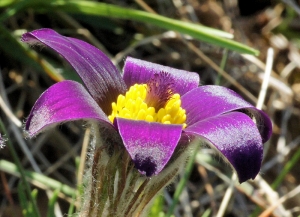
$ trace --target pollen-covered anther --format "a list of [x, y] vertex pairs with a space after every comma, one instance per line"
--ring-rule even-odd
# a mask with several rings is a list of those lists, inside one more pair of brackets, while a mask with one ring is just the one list
[[[153, 106], [149, 106], [149, 103], [145, 102], [146, 98], [151, 101], [148, 95], [149, 93], [147, 84], [135, 84], [129, 88], [125, 95], [119, 95], [116, 101], [112, 103], [112, 113], [108, 117], [111, 122], [113, 122], [115, 117], [120, 117], [128, 119], [137, 120], [142, 120], [150, 122], [157, 122], [165, 124], [182, 124], [184, 129], [186, 126], [185, 122], [186, 118], [185, 110], [181, 106], [181, 100], [179, 94], [174, 94], [170, 96], [163, 107], [157, 109]], [[154, 100], [158, 100], [155, 97]]]

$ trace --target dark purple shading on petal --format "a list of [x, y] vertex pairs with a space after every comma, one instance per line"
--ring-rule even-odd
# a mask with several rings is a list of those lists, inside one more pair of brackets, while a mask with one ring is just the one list
[[41, 29], [26, 33], [22, 37], [22, 41], [31, 44], [43, 44], [50, 47], [61, 55], [70, 63], [81, 78], [91, 95], [106, 114], [111, 114], [111, 103], [115, 101], [120, 93], [124, 94], [126, 90], [126, 86], [119, 72], [113, 64], [105, 54], [95, 47], [83, 41], [73, 38], [63, 36], [51, 29]]
[[221, 86], [211, 85], [207, 85], [194, 89], [181, 97], [182, 102], [182, 106], [186, 111], [187, 118], [186, 122], [188, 126], [203, 120], [222, 114], [237, 110], [245, 109], [251, 113], [255, 118], [257, 122], [257, 126], [259, 130], [262, 137], [263, 142], [265, 142], [270, 138], [272, 131], [272, 125], [270, 120], [267, 115], [263, 112], [255, 108], [254, 106], [247, 102], [236, 93], [229, 89]]
[[55, 84], [48, 89], [39, 97], [31, 111], [26, 123], [25, 129], [28, 133], [31, 138], [36, 135], [45, 129], [45, 128], [50, 127], [63, 122], [84, 119], [92, 119], [110, 124], [110, 122], [107, 117], [91, 96], [82, 85], [77, 82], [67, 80]]
[[172, 155], [180, 139], [182, 130], [182, 125], [169, 125], [152, 122], [138, 121], [120, 118], [116, 118], [116, 124], [123, 141], [124, 145], [140, 173], [144, 174], [149, 177], [153, 175], [157, 175], [165, 166], [168, 162]]
[[230, 163], [236, 171], [239, 178], [239, 182], [241, 183], [251, 178], [254, 179], [260, 170], [263, 154], [263, 147], [261, 137], [255, 124], [247, 115], [239, 112], [233, 112], [209, 118], [187, 127], [184, 132], [203, 137], [212, 143], [213, 147], [217, 149]]
[[182, 95], [191, 90], [198, 87], [200, 79], [198, 74], [193, 72], [189, 72], [184, 70], [175, 69], [170, 67], [164, 66], [157, 64], [137, 59], [131, 57], [127, 57], [124, 67], [123, 72], [123, 78], [128, 88], [129, 87], [137, 83], [138, 84], [146, 83], [152, 78], [153, 74], [164, 72], [170, 73], [173, 78], [175, 82], [174, 87], [175, 91], [174, 92]]

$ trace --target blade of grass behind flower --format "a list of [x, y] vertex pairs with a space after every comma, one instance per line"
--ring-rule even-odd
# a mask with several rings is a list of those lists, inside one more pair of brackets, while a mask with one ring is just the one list
[[[26, 196], [26, 191], [24, 185], [25, 184], [21, 181], [18, 185], [18, 198], [19, 196], [20, 204], [22, 209], [22, 213], [24, 216], [25, 217], [39, 217], [39, 215], [35, 212], [34, 208], [34, 204], [29, 200], [28, 202], [28, 198]], [[31, 196], [34, 200], [36, 204], [36, 202], [38, 192], [35, 188], [31, 193]]]
[[[85, 165], [80, 163], [83, 161], [85, 162], [85, 158], [86, 154], [85, 152], [83, 159], [83, 160], [80, 157], [76, 157], [75, 160], [76, 169], [77, 179], [77, 188], [76, 195], [75, 193], [72, 197], [72, 202], [71, 200], [70, 205], [68, 211], [68, 216], [72, 216], [74, 212], [75, 208], [75, 204], [79, 198], [79, 201], [83, 196], [84, 187], [82, 181], [83, 168], [81, 168], [82, 165], [82, 167]], [[84, 152], [83, 150], [85, 146], [85, 142], [85, 140], [88, 146], [88, 141], [87, 142], [86, 139], [88, 140], [88, 138], [90, 137], [86, 135], [89, 135], [89, 128], [88, 128], [85, 133], [85, 137], [83, 146], [82, 151]]]
[[274, 189], [278, 188], [279, 186], [282, 182], [286, 176], [296, 164], [297, 163], [299, 162], [300, 156], [300, 149], [297, 149], [297, 150], [287, 163], [285, 165], [280, 173], [272, 184], [271, 187]]
[[159, 195], [155, 200], [150, 210], [150, 212], [148, 217], [160, 217], [158, 216], [163, 215], [163, 211], [164, 197], [161, 195]]
[[17, 10], [30, 8], [43, 13], [47, 13], [59, 10], [70, 13], [91, 15], [96, 16], [102, 16], [111, 18], [126, 19], [154, 25], [165, 29], [177, 31], [181, 33], [186, 34], [205, 42], [235, 51], [254, 55], [258, 55], [259, 51], [227, 38], [232, 38], [232, 34], [197, 24], [181, 21], [150, 13], [143, 11], [125, 8], [108, 4], [89, 1], [71, 1], [57, 0], [49, 1], [31, 0], [27, 0], [25, 4], [23, 1], [18, 3], [20, 5], [13, 5]]
[[[21, 47], [22, 45], [25, 49], [26, 55], [32, 59], [35, 63], [39, 64], [40, 69], [45, 72], [49, 77], [58, 82], [63, 80], [65, 79], [63, 75], [63, 73], [59, 73], [54, 67], [52, 64], [51, 64], [45, 59], [40, 55], [33, 50], [29, 48], [30, 47], [22, 43]], [[75, 74], [74, 72], [73, 74]]]
[[[40, 56], [33, 50], [28, 48], [28, 46], [22, 44], [14, 37], [12, 35], [3, 25], [0, 25], [0, 49], [9, 55], [25, 65], [29, 66], [38, 71], [45, 71], [52, 79], [56, 81], [60, 81], [64, 80], [64, 77], [59, 73], [55, 69], [51, 64]], [[73, 76], [69, 74], [71, 73], [66, 73], [66, 77], [71, 77]]]
[[51, 7], [57, 8], [70, 13], [80, 13], [99, 16], [111, 17], [122, 19], [127, 19], [150, 24], [166, 29], [171, 30], [177, 31], [191, 36], [195, 38], [215, 45], [242, 53], [246, 53], [254, 55], [258, 55], [258, 51], [254, 49], [237, 42], [227, 39], [232, 37], [232, 35], [228, 33], [215, 29], [192, 23], [186, 22], [181, 21], [169, 18], [163, 16], [142, 11], [138, 10], [129, 9], [108, 4], [86, 1], [52, 1]]
[[[168, 28], [168, 25], [176, 30], [183, 33], [190, 34], [194, 35], [194, 33], [215, 35], [219, 37], [226, 38], [233, 38], [232, 34], [226, 32], [201, 25], [188, 22], [179, 21], [179, 20], [172, 19], [159, 15], [138, 10], [130, 9], [109, 4], [103, 3], [99, 3], [88, 1], [61, 1], [57, 0], [53, 5], [57, 5], [67, 11], [72, 12], [80, 12], [84, 14], [100, 15], [110, 17], [133, 20], [147, 23], [162, 27], [163, 28]], [[70, 5], [69, 9], [65, 8]]]
[[[59, 189], [61, 193], [62, 193], [68, 196], [72, 196], [74, 195], [76, 191], [72, 188], [56, 180], [50, 178], [46, 176], [35, 172], [24, 170], [24, 175], [28, 180], [33, 182], [33, 184], [35, 184], [40, 187], [48, 189], [49, 188], [55, 190], [55, 189]], [[16, 176], [20, 176], [20, 172], [18, 170], [16, 165], [12, 163], [5, 160], [0, 160], [0, 166], [1, 170], [5, 172]]]
[[[52, 65], [42, 58], [33, 50], [28, 48], [25, 44], [21, 44], [20, 40], [12, 35], [3, 25], [0, 25], [0, 50], [3, 50], [7, 54], [14, 58], [21, 63], [28, 65], [38, 71], [44, 71], [54, 80], [58, 82], [64, 80], [63, 76], [58, 73], [53, 67]], [[24, 8], [29, 6], [31, 1], [5, 0], [7, 1], [0, 1], [0, 7], [10, 6], [0, 15], [0, 22], [5, 20], [14, 15], [19, 11]]]
[[194, 141], [193, 142], [195, 144], [190, 144], [190, 146], [194, 146], [195, 148], [195, 150], [193, 150], [193, 154], [189, 159], [185, 168], [185, 170], [183, 176], [177, 186], [174, 194], [172, 203], [168, 210], [166, 215], [164, 216], [167, 217], [171, 217], [179, 200], [179, 198], [189, 178], [192, 171], [196, 156], [200, 145], [198, 140]]
[[28, 3], [30, 1], [23, 1], [17, 0], [11, 1], [13, 0], [7, 0], [3, 2], [2, 1], [4, 0], [1, 0], [0, 7], [7, 7], [5, 11], [0, 15], [0, 22], [2, 22], [10, 17], [14, 15]]
[[211, 214], [211, 209], [207, 209], [202, 215], [202, 217], [209, 217]]
[[[228, 51], [226, 48], [223, 53], [220, 65], [220, 69], [224, 71], [225, 71], [225, 67], [227, 62], [228, 56]], [[222, 79], [222, 75], [218, 73], [215, 83], [215, 85], [220, 85]]]
[[[69, 207], [68, 212], [68, 216], [72, 216], [72, 215], [74, 212], [75, 208], [76, 198], [75, 193], [72, 197], [72, 200]], [[79, 194], [78, 192], [78, 194], [82, 196], [82, 194]]]
[[[153, 14], [138, 10], [130, 9], [109, 4], [103, 3], [99, 3], [91, 1], [65, 0], [57, 0], [46, 2], [38, 0], [16, 1], [7, 0], [7, 3], [2, 5], [2, 7], [7, 6], [12, 6], [7, 9], [7, 13], [0, 16], [0, 20], [2, 21], [15, 13], [22, 8], [34, 7], [34, 9], [38, 9], [44, 11], [47, 6], [57, 7], [64, 10], [63, 11], [80, 13], [81, 14], [88, 14], [100, 16], [113, 17], [123, 19], [129, 19], [143, 22], [148, 23], [159, 26], [163, 28], [168, 28], [168, 25], [173, 28], [178, 28], [178, 31], [187, 34], [191, 33], [193, 35], [194, 33], [201, 34], [211, 34], [209, 35], [225, 38], [233, 38], [233, 34], [198, 24], [190, 23], [168, 18], [163, 16]], [[18, 2], [15, 4], [11, 3]]]
[[12, 4], [18, 0], [1, 0], [0, 3], [0, 7], [6, 7]]
[[9, 55], [13, 58], [26, 65], [29, 65], [36, 69], [41, 69], [38, 64], [31, 59], [27, 56], [25, 51], [22, 47], [6, 28], [2, 25], [0, 25], [0, 47], [2, 51], [6, 51], [4, 52]]
[[18, 185], [18, 196], [22, 210], [22, 215], [23, 213], [24, 217], [30, 217], [29, 215], [35, 213], [31, 213], [31, 211], [29, 209], [30, 205], [28, 204], [30, 203], [27, 198], [25, 193], [26, 191], [26, 189], [24, 187], [22, 182], [21, 181]]
[[[37, 217], [39, 217], [40, 216], [36, 203], [35, 199], [32, 196], [30, 187], [26, 179], [25, 171], [12, 144], [10, 140], [8, 139], [7, 143], [6, 141], [7, 147], [8, 147], [12, 157], [14, 160], [16, 164], [16, 165], [9, 162], [7, 162], [15, 166], [14, 167], [15, 172], [19, 174], [21, 178], [21, 180], [24, 186], [24, 191], [27, 195], [27, 196], [31, 203], [33, 208], [34, 215]], [[4, 134], [4, 135], [8, 135], [4, 124], [0, 118], [0, 132]], [[3, 172], [5, 167], [0, 163], [0, 168]], [[0, 160], [0, 161], [4, 161], [2, 160]]]
[[[14, 35], [10, 33], [8, 29], [7, 29], [2, 25], [0, 25], [0, 50], [2, 50], [9, 55], [25, 65], [29, 65], [34, 69], [38, 71], [45, 71], [53, 80], [57, 82], [61, 81], [65, 79], [71, 79], [76, 81], [80, 81], [77, 75], [74, 71], [67, 70], [63, 70], [60, 74], [50, 62], [43, 58], [33, 50], [29, 48], [29, 46], [23, 43], [21, 43], [19, 37], [14, 37]], [[22, 8], [30, 6], [32, 1], [22, 1], [13, 5], [0, 15], [0, 21], [2, 21], [17, 13]], [[19, 35], [18, 31], [15, 32]], [[7, 2], [13, 2], [12, 0]], [[16, 2], [18, 1], [13, 1]]]
[[47, 217], [55, 217], [55, 203], [57, 202], [59, 191], [60, 193], [60, 189], [56, 189], [53, 194], [48, 203], [48, 206]]
[[31, 217], [35, 216], [38, 217], [40, 216], [38, 212], [37, 214], [35, 211], [34, 205], [35, 207], [37, 203], [37, 199], [38, 191], [37, 189], [33, 189], [31, 193], [31, 197], [33, 198], [34, 202], [34, 204], [30, 202], [30, 209], [33, 211], [31, 212], [35, 215], [30, 214], [32, 215], [28, 215]]

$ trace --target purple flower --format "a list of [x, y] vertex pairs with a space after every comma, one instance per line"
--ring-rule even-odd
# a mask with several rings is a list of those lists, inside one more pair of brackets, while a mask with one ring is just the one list
[[122, 76], [106, 55], [92, 45], [77, 39], [63, 36], [50, 29], [40, 29], [23, 35], [22, 41], [33, 45], [40, 44], [48, 46], [64, 57], [73, 67], [83, 81], [84, 86], [77, 82], [68, 80], [57, 83], [45, 91], [36, 102], [27, 120], [25, 128], [31, 138], [50, 127], [66, 121], [82, 120], [95, 120], [120, 134], [125, 147], [139, 171], [148, 176], [157, 175], [166, 166], [179, 142], [181, 145], [184, 136], [195, 136], [204, 139], [224, 157], [236, 171], [240, 182], [255, 178], [260, 169], [263, 153], [263, 143], [269, 139], [272, 129], [270, 120], [265, 113], [257, 109], [243, 99], [233, 91], [221, 86], [198, 86], [199, 82], [198, 74], [168, 67], [128, 57], [125, 62], [124, 70]]

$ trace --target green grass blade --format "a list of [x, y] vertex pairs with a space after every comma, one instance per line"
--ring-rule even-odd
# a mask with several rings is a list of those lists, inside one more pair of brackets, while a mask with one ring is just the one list
[[[76, 190], [56, 180], [50, 178], [41, 174], [35, 172], [24, 170], [24, 175], [25, 175], [27, 179], [32, 180], [39, 183], [39, 187], [40, 186], [44, 188], [53, 189], [51, 190], [59, 189], [61, 193], [72, 197], [76, 192]], [[20, 174], [18, 170], [16, 165], [12, 163], [5, 160], [0, 160], [0, 170], [16, 176], [19, 176]]]
[[298, 163], [299, 163], [300, 155], [300, 149], [297, 149], [297, 150], [294, 154], [285, 165], [282, 170], [280, 174], [279, 175], [272, 184], [271, 187], [274, 189], [278, 188], [279, 186], [286, 176], [294, 166]]
[[[31, 194], [31, 190], [29, 184], [26, 179], [26, 176], [25, 171], [21, 163], [13, 145], [9, 139], [9, 137], [6, 143], [8, 148], [10, 152], [12, 157], [16, 164], [9, 163], [13, 165], [14, 165], [14, 169], [16, 173], [18, 173], [21, 178], [21, 182], [22, 182], [24, 187], [24, 191], [27, 195], [28, 198], [32, 205], [32, 209], [34, 213], [34, 216], [38, 217], [40, 216], [39, 211], [37, 207], [36, 202], [32, 196]], [[0, 118], [0, 132], [4, 134], [4, 135], [8, 135], [4, 124]], [[0, 170], [4, 171], [4, 167], [0, 164]]]
[[160, 195], [156, 197], [154, 202], [150, 210], [150, 212], [148, 216], [149, 217], [158, 217], [162, 215], [163, 216], [162, 210], [163, 212], [164, 197], [161, 195]]
[[113, 18], [128, 19], [138, 21], [155, 25], [164, 28], [172, 27], [173, 29], [190, 35], [195, 31], [201, 34], [207, 33], [212, 35], [214, 34], [220, 37], [233, 38], [233, 35], [229, 33], [216, 29], [211, 28], [201, 25], [177, 20], [168, 18], [160, 15], [150, 13], [143, 11], [131, 9], [126, 8], [104, 3], [100, 3], [88, 1], [66, 1], [59, 0], [51, 2], [53, 6], [57, 6], [65, 11], [70, 12], [78, 12], [82, 14], [89, 14], [98, 16], [99, 15], [108, 17]]
[[8, 6], [7, 7], [7, 8], [0, 16], [0, 22], [1, 22], [16, 14], [19, 10], [25, 7], [29, 1], [24, 1], [24, 0], [22, 1], [6, 1], [6, 5], [2, 3], [0, 3], [0, 7]]
[[3, 7], [7, 7], [13, 4], [14, 3], [18, 2], [20, 0], [1, 0], [0, 3], [0, 8]]
[[172, 203], [168, 210], [167, 215], [166, 213], [165, 217], [171, 217], [179, 200], [179, 198], [189, 178], [192, 171], [195, 160], [195, 158], [198, 152], [199, 146], [199, 141], [196, 140], [196, 141], [191, 142], [195, 144], [190, 144], [190, 146], [193, 145], [195, 148], [195, 150], [193, 150], [193, 155], [191, 156], [190, 157], [187, 163], [186, 168], [184, 174], [182, 178], [178, 184], [176, 188], [176, 190], [174, 194]]
[[[18, 185], [18, 195], [20, 203], [22, 209], [22, 213], [24, 216], [25, 217], [39, 217], [39, 215], [40, 214], [36, 213], [34, 206], [30, 200], [28, 200], [28, 199], [25, 192], [26, 192], [26, 187], [24, 186], [24, 182], [21, 181]], [[38, 192], [37, 189], [34, 189], [30, 194], [34, 201], [36, 202], [34, 202], [36, 205], [37, 196]]]
[[28, 216], [33, 217], [40, 217], [38, 216], [40, 215], [35, 212], [35, 208], [33, 207], [37, 206], [37, 201], [36, 203], [37, 199], [38, 191], [37, 189], [33, 189], [31, 193], [31, 194], [32, 199], [33, 197], [34, 203], [33, 205], [30, 201], [29, 206], [29, 208], [27, 208], [31, 214]]
[[125, 8], [108, 4], [89, 1], [76, 1], [72, 0], [68, 1], [62, 0], [45, 1], [35, 0], [27, 0], [26, 3], [23, 2], [17, 3], [21, 5], [14, 5], [13, 11], [14, 13], [18, 10], [30, 8], [43, 13], [48, 13], [52, 11], [60, 11], [77, 14], [82, 14], [96, 16], [102, 16], [111, 18], [126, 19], [150, 24], [169, 30], [177, 31], [184, 34], [190, 35], [196, 39], [234, 51], [255, 55], [259, 55], [259, 51], [227, 38], [233, 38], [231, 34], [215, 29], [192, 23], [181, 21], [150, 13], [143, 11]]
[[20, 42], [19, 38], [15, 38], [4, 26], [0, 25], [0, 50], [4, 51], [5, 53], [9, 55], [16, 60], [28, 66], [29, 66], [38, 71], [45, 71], [47, 75], [57, 82], [66, 79], [70, 79], [81, 82], [80, 80], [75, 72], [67, 69], [64, 69], [61, 73], [56, 70], [54, 66], [40, 55], [29, 47], [28, 45]]
[[209, 217], [211, 215], [211, 211], [212, 210], [208, 209], [202, 214], [202, 217]]
[[60, 193], [60, 189], [56, 189], [53, 194], [48, 203], [47, 217], [55, 217], [55, 203], [57, 202], [59, 191]]
[[[220, 68], [223, 70], [225, 70], [226, 62], [227, 64], [228, 55], [228, 51], [226, 48], [223, 53], [220, 65]], [[215, 83], [215, 85], [220, 85], [222, 77], [221, 74], [218, 73]]]
[[23, 185], [23, 182], [19, 182], [18, 186], [17, 190], [18, 188], [18, 195], [20, 203], [22, 209], [22, 213], [24, 217], [31, 217], [28, 215], [32, 214], [28, 209], [29, 205], [30, 206], [27, 198], [25, 193], [26, 191]]
[[[77, 195], [74, 194], [72, 197], [72, 202], [71, 200], [70, 206], [68, 210], [68, 216], [72, 216], [72, 215], [74, 212], [75, 208], [75, 204], [77, 200], [77, 198], [83, 198], [83, 193], [84, 189], [83, 185], [78, 183], [77, 186]], [[76, 175], [78, 178], [78, 173], [80, 165], [80, 161], [81, 161], [80, 157], [76, 157], [75, 160], [76, 171]]]
[[181, 21], [169, 18], [159, 15], [137, 10], [129, 9], [108, 4], [86, 1], [61, 1], [57, 0], [52, 2], [51, 4], [53, 8], [56, 8], [66, 12], [72, 13], [76, 13], [92, 15], [97, 16], [103, 16], [112, 18], [127, 19], [137, 21], [154, 25], [165, 29], [177, 31], [184, 34], [187, 34], [195, 38], [203, 41], [209, 43], [225, 48], [242, 53], [257, 55], [259, 54], [259, 51], [232, 40], [226, 39], [232, 35], [222, 31], [207, 27], [191, 23]]
[[68, 210], [68, 216], [72, 216], [73, 212], [74, 214], [75, 206], [76, 198], [75, 193], [72, 197], [72, 203], [71, 201], [70, 206]]
[[8, 29], [7, 29], [2, 25], [0, 25], [0, 49], [6, 53], [8, 55], [9, 55], [16, 60], [17, 60], [26, 65], [30, 65], [32, 67], [36, 69], [41, 69], [41, 67], [35, 62], [30, 58], [27, 55], [25, 50], [20, 44], [17, 40], [20, 40], [15, 38], [14, 38]]

